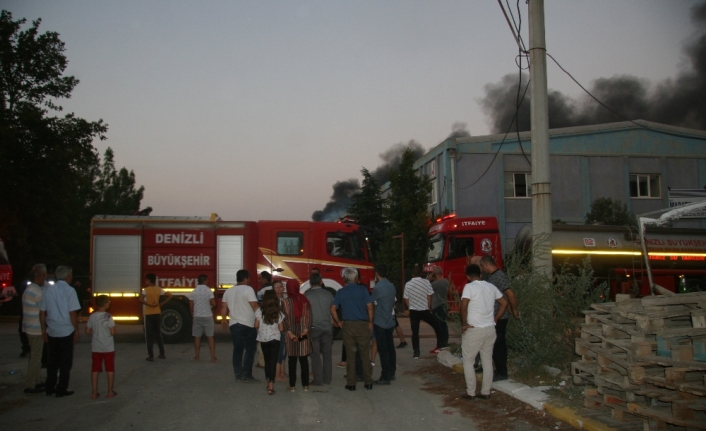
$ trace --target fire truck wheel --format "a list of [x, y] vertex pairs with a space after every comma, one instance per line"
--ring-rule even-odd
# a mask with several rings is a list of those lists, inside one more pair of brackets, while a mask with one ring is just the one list
[[190, 313], [186, 305], [177, 300], [171, 300], [162, 307], [162, 319], [161, 330], [165, 343], [176, 343], [187, 339], [190, 333], [192, 325]]

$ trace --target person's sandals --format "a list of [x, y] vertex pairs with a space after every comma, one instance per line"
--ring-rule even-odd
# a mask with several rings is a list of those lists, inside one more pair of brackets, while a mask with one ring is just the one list
[[269, 395], [271, 395], [275, 394], [275, 392], [274, 387], [270, 388], [268, 386], [267, 391]]
[[113, 391], [112, 394], [109, 394], [105, 397], [108, 398], [113, 398], [117, 396], [117, 392]]
[[293, 387], [289, 387], [289, 391], [291, 392], [295, 392], [296, 390], [296, 388], [292, 386]]
[[154, 358], [150, 356], [151, 357], [147, 357], [146, 360], [146, 361], [150, 361], [150, 362], [154, 361]]
[[92, 399], [97, 399], [100, 395], [100, 393], [98, 393], [96, 394], [91, 396]]

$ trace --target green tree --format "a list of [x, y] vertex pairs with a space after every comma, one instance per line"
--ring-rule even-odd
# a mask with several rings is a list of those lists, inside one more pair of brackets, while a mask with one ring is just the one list
[[[99, 192], [101, 167], [98, 153], [93, 144], [95, 139], [104, 139], [108, 126], [101, 121], [88, 121], [72, 114], [56, 117], [56, 112], [61, 110], [56, 99], [69, 98], [78, 80], [71, 76], [62, 76], [68, 63], [64, 53], [65, 47], [56, 32], [39, 33], [40, 20], [35, 20], [29, 28], [22, 30], [25, 20], [14, 21], [10, 12], [2, 11], [0, 18], [0, 147], [0, 236], [4, 240], [15, 274], [15, 284], [25, 277], [33, 263], [44, 262], [51, 266], [62, 264], [72, 265], [76, 276], [87, 274], [89, 258], [89, 231], [93, 205], [116, 193], [106, 195]], [[115, 175], [116, 179], [108, 189], [118, 184], [134, 190], [134, 176], [122, 172]], [[118, 195], [135, 197], [134, 193], [128, 192]]]
[[352, 202], [347, 211], [348, 215], [355, 219], [357, 223], [365, 228], [369, 239], [374, 258], [377, 256], [381, 246], [386, 225], [386, 220], [384, 214], [384, 200], [381, 195], [380, 187], [377, 181], [366, 168], [362, 168], [361, 172], [363, 176], [362, 188], [359, 192], [352, 196]]
[[36, 109], [41, 105], [58, 110], [62, 109], [51, 101], [57, 98], [69, 98], [72, 91], [79, 81], [72, 76], [62, 76], [68, 62], [64, 55], [65, 45], [59, 38], [59, 33], [49, 32], [39, 35], [38, 31], [41, 19], [34, 21], [29, 29], [20, 32], [20, 27], [26, 23], [26, 19], [13, 21], [11, 12], [3, 10], [0, 16], [0, 58], [2, 64], [0, 68], [0, 83], [2, 87], [0, 103], [4, 115], [13, 115], [17, 110], [28, 107]]
[[637, 226], [637, 221], [634, 215], [628, 210], [627, 205], [618, 200], [614, 200], [609, 198], [597, 198], [591, 205], [590, 212], [585, 215], [585, 224], [599, 224], [621, 226], [627, 225], [630, 226]]
[[144, 187], [135, 188], [136, 183], [134, 171], [129, 171], [124, 167], [116, 172], [114, 160], [114, 152], [109, 146], [104, 153], [102, 165], [97, 171], [92, 186], [93, 197], [90, 206], [90, 213], [94, 215], [101, 214], [111, 214], [115, 215], [126, 214], [132, 214], [139, 210], [140, 204], [143, 197]]
[[[406, 275], [414, 265], [421, 265], [425, 260], [428, 247], [428, 240], [429, 216], [428, 209], [430, 200], [432, 184], [426, 175], [420, 176], [413, 166], [415, 160], [414, 153], [408, 148], [404, 153], [399, 167], [390, 171], [390, 190], [384, 214], [389, 223], [382, 248], [381, 255], [382, 260], [387, 264], [390, 271], [390, 279], [398, 282], [398, 289], [402, 287], [400, 281], [406, 280]], [[401, 252], [400, 239], [393, 238], [404, 233], [404, 252], [405, 274], [401, 274]]]

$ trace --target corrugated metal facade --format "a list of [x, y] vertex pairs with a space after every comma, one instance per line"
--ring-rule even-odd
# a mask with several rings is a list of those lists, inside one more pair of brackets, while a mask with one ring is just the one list
[[[703, 189], [706, 185], [706, 132], [663, 125], [640, 120], [638, 125], [628, 122], [550, 130], [552, 206], [552, 219], [560, 219], [566, 223], [581, 224], [593, 201], [601, 197], [619, 199], [626, 204], [635, 215], [669, 207], [668, 187], [675, 189]], [[530, 174], [530, 132], [524, 132], [520, 134], [521, 147], [515, 134], [502, 142], [503, 135], [448, 139], [431, 150], [416, 162], [415, 167], [434, 178], [436, 203], [429, 207], [436, 215], [446, 210], [455, 211], [458, 217], [493, 216], [498, 219], [506, 250], [510, 249], [517, 232], [524, 226], [531, 223], [531, 197], [505, 197], [505, 178], [509, 173]], [[658, 197], [630, 197], [630, 175], [647, 175], [660, 180]], [[675, 227], [694, 228], [706, 228], [706, 219], [685, 219], [675, 223]]]

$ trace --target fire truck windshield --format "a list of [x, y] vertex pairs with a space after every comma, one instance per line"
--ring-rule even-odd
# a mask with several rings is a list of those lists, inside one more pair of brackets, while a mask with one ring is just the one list
[[8, 255], [7, 254], [4, 247], [4, 243], [1, 238], [0, 241], [0, 264], [4, 265], [8, 265], [9, 263]]
[[445, 238], [443, 234], [437, 234], [430, 238], [430, 242], [429, 249], [427, 255], [427, 262], [431, 262], [440, 261], [443, 257], [443, 253], [445, 245]]
[[327, 251], [329, 255], [343, 258], [359, 260], [365, 260], [365, 255], [364, 250], [365, 244], [361, 236], [358, 232], [339, 232], [341, 231], [327, 233], [326, 243], [327, 247]]

